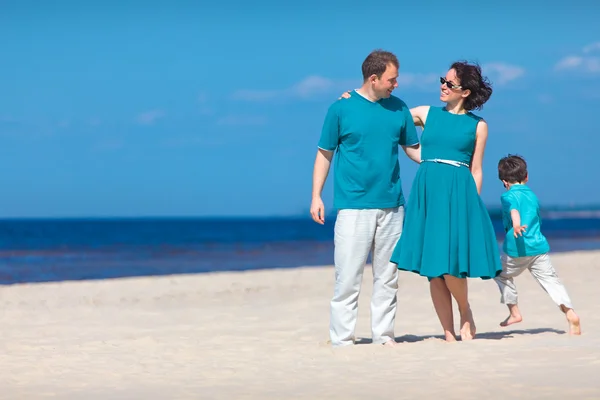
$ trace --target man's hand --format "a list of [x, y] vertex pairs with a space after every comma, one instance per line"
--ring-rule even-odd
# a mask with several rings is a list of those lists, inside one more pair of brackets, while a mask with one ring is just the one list
[[313, 220], [318, 223], [322, 225], [324, 224], [324, 215], [325, 213], [324, 208], [324, 204], [321, 198], [320, 197], [316, 197], [312, 199], [310, 211]]
[[351, 97], [351, 92], [350, 90], [348, 91], [343, 93], [338, 99], [342, 99], [343, 98], [347, 99]]
[[526, 225], [520, 226], [522, 225], [514, 225], [513, 227], [514, 233], [514, 237], [517, 238], [520, 236], [522, 236], [523, 232], [525, 232], [527, 227]]

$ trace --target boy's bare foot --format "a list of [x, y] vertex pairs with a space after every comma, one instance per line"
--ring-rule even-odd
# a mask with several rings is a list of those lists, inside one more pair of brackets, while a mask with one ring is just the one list
[[522, 316], [520, 315], [517, 316], [509, 315], [505, 320], [500, 323], [500, 326], [504, 327], [517, 323], [522, 322]]
[[509, 313], [510, 313], [508, 317], [503, 321], [500, 324], [500, 326], [504, 327], [517, 323], [522, 322], [522, 317], [520, 313], [520, 311], [517, 304], [508, 304]]
[[476, 328], [471, 309], [469, 308], [467, 312], [461, 313], [461, 324], [460, 335], [462, 341], [471, 340], [475, 338], [476, 332]]
[[396, 347], [397, 345], [396, 341], [394, 340], [390, 340], [382, 344], [385, 346], [390, 347]]
[[581, 333], [580, 319], [573, 309], [568, 309], [566, 313], [566, 316], [569, 323], [570, 333], [572, 335], [580, 335]]

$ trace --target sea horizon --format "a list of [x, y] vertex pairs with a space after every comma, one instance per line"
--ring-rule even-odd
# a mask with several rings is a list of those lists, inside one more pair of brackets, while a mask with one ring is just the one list
[[[336, 215], [325, 216], [325, 225], [316, 224], [307, 214], [286, 216], [209, 216], [49, 217], [0, 219], [0, 284], [55, 281], [120, 278], [134, 276], [147, 276], [286, 268], [333, 265], [333, 234]], [[543, 231], [550, 243], [552, 252], [591, 250], [600, 249], [600, 211], [572, 207], [568, 209], [546, 209], [542, 211]], [[500, 248], [504, 234], [501, 214], [492, 210], [490, 214]]]
[[[308, 208], [306, 212], [300, 213], [270, 214], [229, 214], [225, 215], [211, 214], [161, 214], [129, 215], [125, 214], [103, 215], [84, 214], [80, 215], [32, 216], [0, 216], [0, 221], [29, 220], [137, 220], [189, 219], [194, 220], [200, 219], [207, 220], [221, 219], [223, 220], [234, 219], [244, 220], [263, 219], [299, 219], [310, 218], [310, 212]], [[567, 217], [580, 218], [600, 218], [600, 204], [593, 203], [591, 204], [567, 205], [559, 204], [540, 206], [540, 211], [542, 217], [551, 218], [563, 218]], [[502, 213], [501, 205], [485, 206], [492, 218]], [[325, 213], [325, 217], [335, 217], [337, 211], [330, 211]]]

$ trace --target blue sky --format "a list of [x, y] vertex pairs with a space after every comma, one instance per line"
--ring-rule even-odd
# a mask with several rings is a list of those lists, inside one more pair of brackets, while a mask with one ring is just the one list
[[[523, 154], [530, 162], [530, 183], [544, 205], [600, 204], [598, 109], [600, 105], [600, 54], [599, 3], [588, 0], [551, 4], [543, 1], [463, 2], [376, 2], [367, 7], [365, 2], [308, 1], [302, 3], [221, 1], [217, 2], [66, 2], [0, 1], [0, 36], [2, 44], [0, 115], [0, 217], [293, 215], [307, 213], [310, 204], [312, 165], [325, 112], [342, 91], [360, 86], [362, 60], [372, 49], [383, 48], [395, 52], [401, 61], [400, 85], [395, 94], [412, 106], [424, 104], [439, 105], [439, 78], [454, 60], [463, 59], [480, 62], [494, 84], [494, 94], [480, 114], [489, 122], [490, 134], [484, 162], [483, 200], [490, 206], [497, 206], [503, 189], [496, 177], [496, 161], [507, 152]], [[403, 188], [407, 195], [417, 167], [401, 157]], [[327, 210], [332, 204], [331, 176], [323, 193]]]

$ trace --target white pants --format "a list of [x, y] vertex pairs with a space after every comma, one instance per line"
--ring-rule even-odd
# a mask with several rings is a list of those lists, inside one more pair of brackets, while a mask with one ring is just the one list
[[331, 343], [334, 347], [354, 344], [355, 338], [355, 329], [358, 311], [358, 301], [364, 269], [368, 255], [372, 250], [373, 292], [371, 303], [371, 319], [373, 343], [383, 343], [394, 339], [394, 329], [398, 284], [398, 272], [396, 264], [390, 262], [393, 251], [401, 235], [404, 217], [404, 207], [385, 209], [344, 209], [339, 211], [335, 225], [334, 252], [335, 274], [335, 286], [334, 295], [331, 301], [330, 334]]
[[525, 269], [529, 269], [529, 271], [551, 298], [559, 307], [563, 305], [568, 308], [573, 308], [566, 289], [558, 277], [554, 268], [551, 263], [548, 253], [542, 255], [512, 258], [504, 253], [502, 257], [503, 271], [495, 280], [501, 292], [501, 302], [505, 304], [518, 304], [518, 296], [516, 287], [513, 278], [521, 274]]

